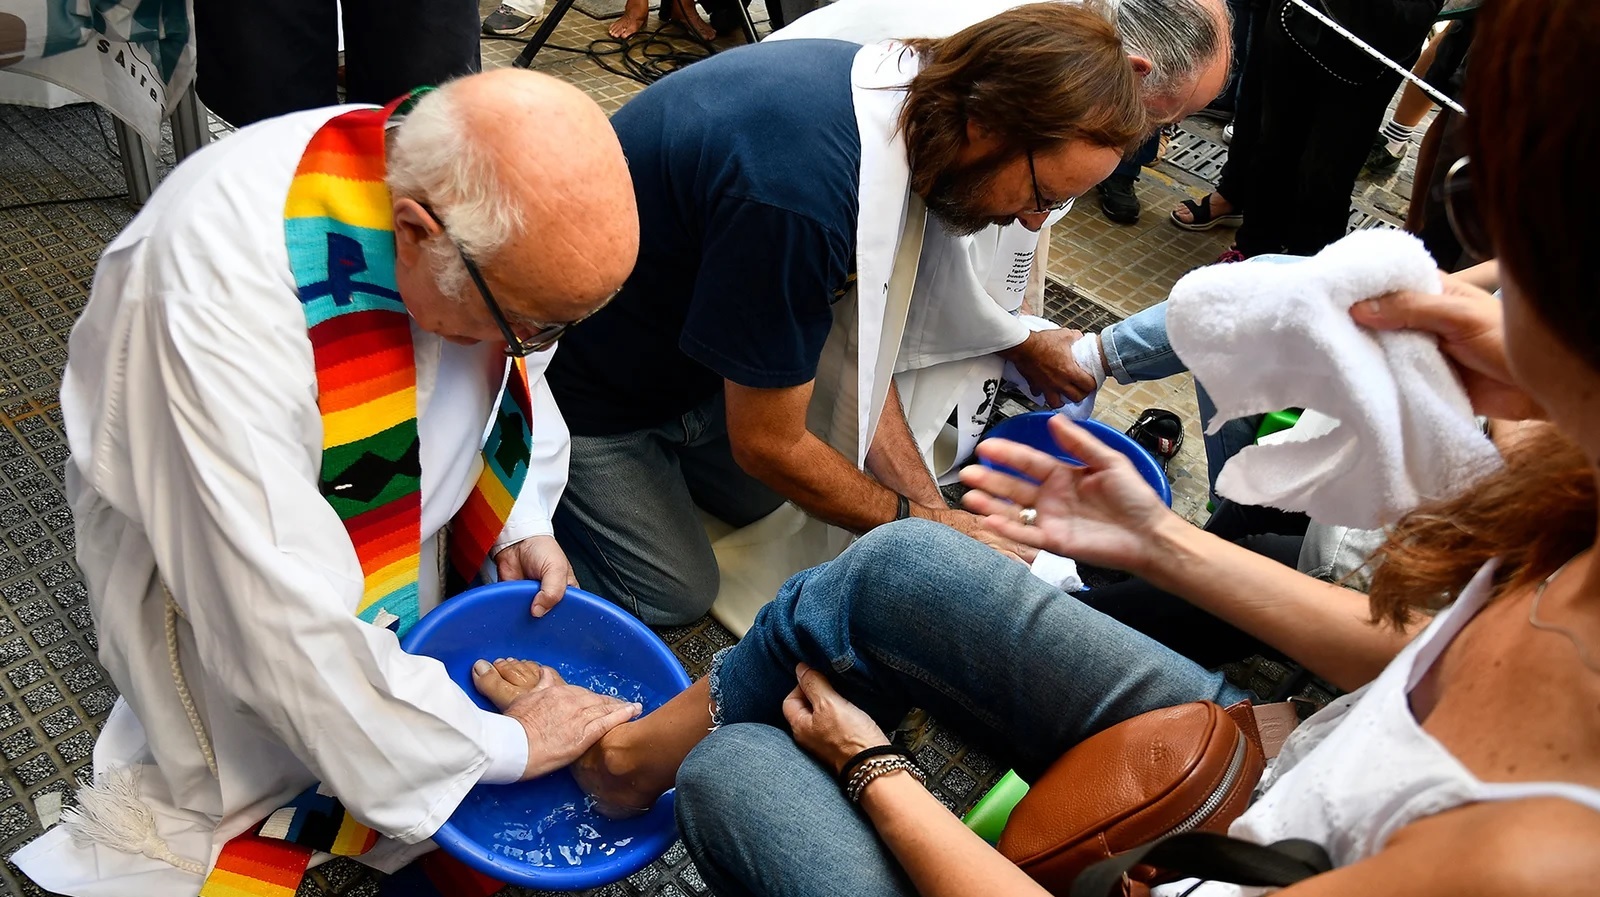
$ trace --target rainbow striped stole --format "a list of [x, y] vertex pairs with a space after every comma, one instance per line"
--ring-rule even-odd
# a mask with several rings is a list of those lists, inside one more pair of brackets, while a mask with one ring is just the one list
[[[410, 319], [395, 284], [391, 201], [384, 182], [384, 127], [391, 114], [403, 114], [428, 88], [420, 89], [384, 108], [350, 111], [328, 121], [312, 136], [299, 164], [284, 207], [286, 243], [312, 346], [324, 432], [319, 488], [346, 527], [365, 579], [357, 613], [363, 621], [382, 622], [402, 636], [417, 621], [421, 534], [421, 485], [415, 361]], [[199, 897], [293, 897], [316, 850], [352, 857], [369, 851], [379, 837], [317, 785], [225, 845]], [[473, 584], [529, 473], [532, 411], [525, 363], [508, 361], [495, 420], [483, 448], [483, 466], [470, 495], [451, 523], [447, 595]], [[383, 893], [418, 893], [426, 880], [441, 893], [492, 892], [501, 886], [442, 856], [429, 860], [425, 877], [396, 875]]]
[[365, 581], [357, 615], [372, 623], [383, 613], [397, 618], [402, 633], [417, 621], [421, 506], [416, 377], [410, 319], [397, 291], [391, 203], [385, 184], [384, 124], [399, 102], [385, 108], [351, 111], [327, 121], [310, 140], [291, 183], [284, 211], [286, 243], [313, 351], [324, 430], [320, 488], [350, 535]]
[[483, 448], [483, 467], [471, 493], [452, 521], [448, 550], [450, 568], [446, 574], [446, 594], [456, 594], [474, 582], [495, 541], [502, 531], [527, 475], [531, 451], [531, 399], [524, 359], [516, 358], [509, 366], [497, 413]]

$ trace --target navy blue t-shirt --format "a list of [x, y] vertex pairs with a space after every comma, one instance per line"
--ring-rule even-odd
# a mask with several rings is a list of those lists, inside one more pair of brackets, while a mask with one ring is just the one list
[[753, 388], [787, 388], [811, 381], [831, 322], [831, 309], [854, 269], [860, 147], [850, 87], [850, 70], [858, 45], [846, 42], [798, 40], [737, 48], [694, 64], [648, 87], [612, 117], [632, 174], [642, 229], [638, 263], [620, 294], [608, 306], [564, 336], [547, 375], [571, 432], [582, 435], [607, 435], [659, 425], [705, 402], [721, 390], [724, 379]]

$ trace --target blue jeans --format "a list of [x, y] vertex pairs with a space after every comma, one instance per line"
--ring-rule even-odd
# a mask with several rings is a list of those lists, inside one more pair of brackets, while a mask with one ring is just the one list
[[[840, 692], [889, 729], [913, 706], [925, 709], [968, 741], [1031, 779], [1072, 746], [1098, 731], [1145, 711], [1203, 699], [1228, 704], [1250, 697], [1248, 692], [1033, 577], [1027, 568], [944, 526], [913, 519], [875, 528], [834, 561], [791, 577], [740, 643], [719, 655], [710, 674], [715, 718], [719, 724], [756, 723], [782, 730], [781, 700], [795, 686], [794, 665], [802, 661], [827, 674]], [[725, 725], [696, 748], [678, 774], [678, 810], [685, 841], [708, 877], [740, 883], [718, 893], [778, 894], [912, 893], [884, 852], [863, 846], [862, 822], [826, 773], [773, 738], [749, 727]], [[776, 835], [808, 826], [828, 849], [813, 853]], [[775, 751], [745, 756], [745, 737], [761, 738]], [[872, 868], [840, 870], [844, 856]], [[848, 890], [831, 886], [840, 876], [855, 884]], [[762, 773], [762, 766], [782, 767], [783, 774]]]
[[682, 625], [703, 617], [715, 600], [719, 586], [719, 569], [697, 507], [738, 528], [760, 519], [780, 506], [785, 499], [739, 468], [731, 453], [721, 395], [674, 420], [650, 429], [607, 436], [573, 436], [567, 488], [552, 520], [556, 539], [566, 553], [582, 587], [615, 603], [652, 625]]
[[[1163, 301], [1108, 327], [1101, 335], [1102, 346], [1108, 363], [1108, 374], [1122, 384], [1158, 380], [1186, 372], [1187, 368], [1173, 350], [1167, 332], [1166, 319], [1167, 303]], [[1224, 464], [1242, 449], [1254, 443], [1260, 418], [1250, 417], [1225, 422], [1217, 433], [1205, 435], [1209, 484], [1214, 496], [1217, 478]], [[1208, 428], [1217, 411], [1203, 385], [1196, 381], [1196, 392], [1203, 428]]]

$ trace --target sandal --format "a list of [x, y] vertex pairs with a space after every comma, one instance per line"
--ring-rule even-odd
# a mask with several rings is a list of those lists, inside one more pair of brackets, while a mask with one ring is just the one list
[[1175, 414], [1165, 409], [1153, 408], [1144, 411], [1135, 423], [1125, 432], [1129, 437], [1152, 454], [1160, 463], [1165, 474], [1170, 462], [1180, 451], [1184, 441], [1182, 420]]
[[1211, 210], [1211, 201], [1215, 193], [1209, 193], [1198, 202], [1186, 199], [1181, 205], [1190, 212], [1191, 221], [1184, 221], [1178, 217], [1177, 210], [1170, 211], [1169, 216], [1175, 225], [1188, 231], [1207, 231], [1219, 226], [1238, 227], [1243, 224], [1243, 213], [1236, 210], [1226, 214], [1214, 214]]

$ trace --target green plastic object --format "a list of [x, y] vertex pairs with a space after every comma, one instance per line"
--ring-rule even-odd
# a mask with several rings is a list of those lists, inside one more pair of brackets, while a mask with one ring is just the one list
[[1272, 412], [1264, 415], [1256, 435], [1257, 440], [1274, 433], [1289, 429], [1297, 422], [1303, 409], [1287, 409], [1280, 411]]
[[967, 827], [991, 844], [997, 844], [1010, 814], [1018, 802], [1027, 794], [1029, 787], [1014, 771], [1008, 771], [985, 796], [962, 818]]

